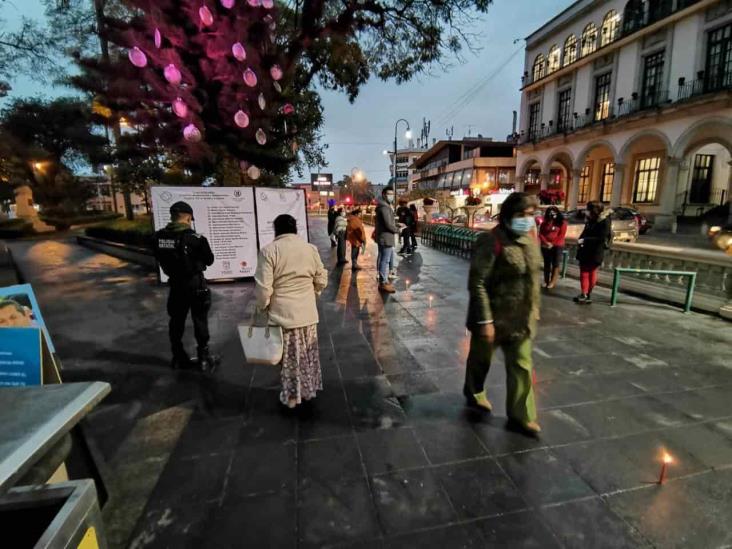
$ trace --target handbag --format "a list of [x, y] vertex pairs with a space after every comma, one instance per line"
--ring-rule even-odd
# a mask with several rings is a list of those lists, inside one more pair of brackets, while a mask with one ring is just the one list
[[250, 324], [238, 324], [238, 333], [245, 357], [247, 363], [252, 364], [267, 365], [274, 366], [279, 364], [282, 360], [284, 350], [283, 345], [283, 334], [282, 327], [269, 325], [269, 317], [267, 317], [267, 325], [263, 326], [254, 326], [254, 316]]

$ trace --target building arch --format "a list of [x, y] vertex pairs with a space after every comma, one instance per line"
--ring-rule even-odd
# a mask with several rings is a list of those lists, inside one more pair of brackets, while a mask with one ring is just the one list
[[539, 80], [546, 75], [546, 60], [544, 55], [541, 53], [536, 56], [536, 57], [532, 67], [532, 80], [535, 81]]
[[561, 66], [561, 51], [558, 45], [554, 44], [549, 50], [547, 68], [547, 74], [550, 74], [558, 70]]
[[530, 168], [534, 165], [542, 166], [542, 164], [538, 157], [532, 156], [523, 161], [523, 162], [519, 168], [518, 173], [518, 177], [525, 177]]
[[628, 163], [630, 160], [628, 154], [636, 143], [643, 138], [654, 137], [661, 141], [665, 148], [667, 156], [673, 156], [673, 148], [670, 141], [666, 135], [658, 130], [649, 129], [647, 130], [643, 130], [633, 135], [626, 140], [618, 155], [616, 157], [617, 161], [621, 163]]
[[620, 28], [620, 17], [616, 10], [612, 9], [606, 14], [603, 20], [600, 36], [600, 48], [614, 41], [618, 37]]
[[562, 66], [566, 66], [576, 61], [577, 59], [577, 39], [575, 35], [571, 34], [565, 41], [563, 51]]
[[709, 118], [701, 120], [692, 125], [677, 139], [672, 151], [672, 156], [676, 158], [681, 158], [693, 150], [709, 144], [716, 143], [723, 145], [732, 155], [732, 120], [726, 119], [722, 119], [718, 118]]
[[542, 169], [542, 173], [549, 173], [553, 163], [557, 163], [562, 164], [569, 173], [574, 169], [574, 164], [573, 157], [570, 151], [566, 148], [562, 148], [554, 151], [547, 159], [543, 165]]
[[580, 57], [584, 57], [592, 53], [597, 50], [598, 39], [598, 33], [596, 25], [591, 21], [584, 29], [582, 33]]
[[594, 149], [599, 147], [603, 147], [609, 150], [615, 162], [618, 162], [619, 157], [615, 146], [610, 142], [606, 140], [595, 140], [586, 145], [575, 158], [574, 167], [575, 170], [580, 170], [584, 167], [585, 161], [589, 153]]

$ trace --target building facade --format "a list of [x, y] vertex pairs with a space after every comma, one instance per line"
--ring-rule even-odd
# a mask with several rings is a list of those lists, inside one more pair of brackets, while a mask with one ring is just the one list
[[[79, 176], [79, 179], [93, 188], [95, 194], [86, 203], [87, 209], [96, 211], [113, 212], [126, 215], [126, 208], [123, 194], [118, 191], [113, 192], [111, 180], [106, 176]], [[130, 196], [134, 216], [149, 213], [147, 198], [144, 194], [134, 193]]]
[[414, 181], [416, 188], [449, 194], [486, 194], [499, 189], [509, 189], [515, 187], [516, 161], [514, 144], [509, 142], [500, 142], [485, 138], [467, 138], [460, 141], [439, 141], [421, 155], [414, 163]]
[[[397, 192], [401, 193], [408, 192], [414, 189], [415, 178], [413, 165], [415, 160], [421, 156], [426, 149], [410, 147], [410, 148], [401, 149], [397, 150], [396, 161], [396, 176]], [[390, 164], [389, 171], [393, 182], [394, 172], [394, 152], [390, 151], [388, 155]]]
[[579, 0], [527, 38], [517, 169], [518, 185], [528, 192], [538, 193], [541, 189], [560, 190], [566, 194], [565, 205], [570, 210], [591, 200], [600, 200], [612, 206], [631, 204], [653, 220], [657, 229], [672, 228], [680, 216], [698, 216], [730, 200], [730, 166], [732, 143], [732, 0]]

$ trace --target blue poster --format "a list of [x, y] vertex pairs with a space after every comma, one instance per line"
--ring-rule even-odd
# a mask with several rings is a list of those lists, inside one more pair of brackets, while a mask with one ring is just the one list
[[54, 353], [55, 349], [42, 316], [41, 311], [31, 285], [29, 284], [24, 284], [0, 288], [0, 328], [13, 327], [36, 327], [41, 328], [44, 332], [50, 353]]
[[0, 328], [0, 386], [10, 387], [36, 385], [40, 385], [42, 381], [42, 357], [41, 334], [40, 328]]

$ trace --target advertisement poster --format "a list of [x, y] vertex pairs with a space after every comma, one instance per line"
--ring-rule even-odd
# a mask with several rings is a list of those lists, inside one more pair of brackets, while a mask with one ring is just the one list
[[42, 336], [41, 329], [37, 327], [5, 327], [0, 330], [0, 387], [14, 387], [34, 385], [40, 385], [42, 381]]
[[298, 233], [304, 240], [309, 241], [307, 227], [307, 212], [304, 191], [296, 189], [262, 188], [258, 186], [255, 190], [257, 211], [257, 226], [260, 250], [274, 240], [274, 230], [273, 223], [275, 218], [282, 214], [289, 214], [297, 220]]
[[[257, 252], [256, 227], [254, 204], [254, 190], [250, 187], [173, 187], [153, 186], [151, 190], [155, 231], [165, 227], [170, 221], [169, 209], [176, 201], [184, 201], [191, 205], [194, 212], [194, 230], [208, 238], [216, 261], [204, 273], [207, 280], [253, 277], [256, 269]], [[166, 278], [161, 272], [161, 278], [164, 282]]]
[[31, 284], [24, 284], [0, 288], [0, 328], [19, 328], [34, 327], [41, 328], [44, 332], [49, 350], [54, 353], [55, 349], [42, 316], [40, 309], [32, 288]]

